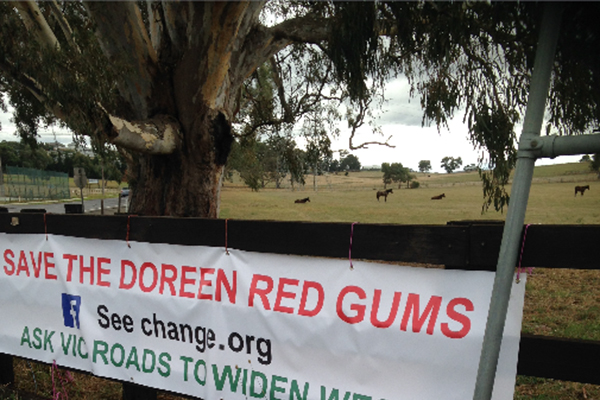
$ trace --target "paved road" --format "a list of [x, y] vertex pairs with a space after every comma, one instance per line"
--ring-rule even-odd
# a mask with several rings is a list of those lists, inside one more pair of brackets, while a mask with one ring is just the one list
[[[22, 209], [45, 209], [47, 213], [58, 213], [60, 214], [65, 213], [65, 204], [81, 204], [81, 201], [73, 201], [68, 203], [22, 204], [11, 203], [7, 204], [0, 204], [0, 206], [7, 207], [9, 212], [14, 213], [21, 212]], [[100, 198], [95, 200], [84, 200], [84, 209], [85, 213], [100, 214], [101, 206], [101, 202]], [[117, 212], [118, 204], [118, 198], [108, 198], [104, 200], [104, 207], [105, 213], [113, 214]], [[123, 198], [121, 201], [121, 212], [126, 212], [125, 208], [127, 203], [127, 198]]]

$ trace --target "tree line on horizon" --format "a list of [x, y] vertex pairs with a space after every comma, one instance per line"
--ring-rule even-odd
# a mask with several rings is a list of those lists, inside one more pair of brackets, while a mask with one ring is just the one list
[[0, 144], [0, 158], [2, 165], [2, 172], [6, 172], [6, 167], [9, 166], [66, 173], [69, 177], [73, 177], [75, 167], [84, 169], [87, 178], [96, 179], [101, 179], [104, 168], [104, 180], [121, 183], [126, 175], [126, 164], [124, 159], [117, 151], [106, 149], [100, 154], [93, 153], [89, 155], [75, 149], [69, 148], [59, 143], [29, 143], [25, 141], [9, 141], [3, 140]]

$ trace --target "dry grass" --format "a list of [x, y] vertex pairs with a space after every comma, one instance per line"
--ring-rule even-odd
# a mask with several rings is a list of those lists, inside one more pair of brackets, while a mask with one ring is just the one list
[[[492, 212], [481, 215], [482, 195], [477, 173], [416, 175], [422, 187], [418, 189], [395, 189], [386, 202], [377, 202], [374, 189], [382, 190], [381, 172], [367, 172], [333, 175], [318, 178], [318, 192], [313, 190], [312, 177], [307, 177], [307, 184], [299, 191], [267, 189], [255, 193], [241, 186], [238, 181], [226, 184], [222, 192], [221, 218], [314, 221], [413, 224], [443, 224], [451, 220], [504, 220], [505, 214]], [[523, 331], [527, 333], [585, 339], [600, 340], [600, 297], [597, 289], [600, 285], [600, 271], [555, 270], [538, 268], [528, 281], [524, 309]], [[525, 223], [564, 224], [600, 224], [600, 186], [595, 175], [587, 173], [585, 163], [536, 168]], [[518, 376], [514, 399], [527, 400], [600, 399], [600, 386]], [[69, 399], [121, 399], [121, 384], [84, 374], [74, 374], [75, 379], [69, 386]], [[50, 367], [21, 360], [15, 360], [16, 381], [20, 388], [50, 398], [52, 394]], [[583, 196], [574, 196], [574, 181], [579, 185], [590, 185], [592, 189]], [[444, 192], [447, 197], [440, 201], [431, 201], [430, 197]], [[310, 197], [311, 203], [295, 204], [294, 199]], [[174, 400], [179, 398], [162, 393], [158, 398]]]

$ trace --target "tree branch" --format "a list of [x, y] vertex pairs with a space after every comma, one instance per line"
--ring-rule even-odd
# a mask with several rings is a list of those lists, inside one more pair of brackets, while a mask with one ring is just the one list
[[106, 114], [112, 125], [112, 129], [115, 136], [110, 140], [112, 144], [140, 153], [156, 155], [164, 155], [173, 153], [181, 136], [179, 124], [169, 117], [165, 116], [158, 116], [150, 120], [130, 122], [110, 114]]
[[62, 30], [65, 37], [70, 46], [78, 52], [76, 53], [82, 53], [79, 47], [75, 41], [73, 36], [73, 32], [68, 22], [59, 8], [58, 4], [56, 0], [52, 0], [47, 3], [49, 6], [53, 16], [57, 21]]
[[39, 42], [44, 44], [51, 48], [60, 48], [59, 42], [56, 36], [48, 24], [37, 4], [33, 1], [22, 1], [13, 3], [16, 7], [27, 30], [35, 36]]
[[395, 148], [395, 146], [388, 143], [391, 138], [391, 136], [384, 142], [373, 141], [371, 142], [366, 142], [356, 146], [352, 143], [357, 130], [360, 127], [364, 124], [364, 119], [367, 113], [370, 102], [373, 100], [369, 98], [368, 100], [361, 100], [359, 103], [359, 111], [356, 118], [348, 118], [348, 126], [352, 129], [349, 139], [349, 149], [354, 150], [364, 148], [366, 148], [370, 145], [376, 144], [377, 145], [381, 145], [392, 148]]

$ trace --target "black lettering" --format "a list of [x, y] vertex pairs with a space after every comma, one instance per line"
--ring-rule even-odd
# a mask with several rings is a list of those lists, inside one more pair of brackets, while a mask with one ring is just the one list
[[[244, 343], [243, 339], [241, 335], [235, 332], [234, 332], [229, 335], [228, 342], [228, 344], [230, 349], [235, 352], [240, 352], [242, 349], [243, 351]], [[234, 343], [234, 340], [236, 340], [237, 344]]]
[[133, 332], [133, 321], [132, 317], [128, 315], [124, 315], [123, 320], [123, 327], [126, 332], [131, 333]]
[[97, 312], [100, 317], [98, 320], [99, 325], [103, 328], [107, 330], [110, 325], [110, 321], [108, 317], [105, 313], [109, 312], [108, 311], [108, 308], [104, 305], [99, 305], [97, 308]]
[[118, 331], [121, 330], [121, 319], [119, 315], [115, 313], [111, 315], [111, 321], [114, 329]]
[[146, 324], [150, 324], [151, 322], [148, 318], [144, 318], [141, 320], [141, 324], [142, 332], [147, 336], [151, 336], [152, 334], [152, 330], [146, 330]]
[[261, 364], [265, 365], [269, 365], [271, 363], [272, 359], [271, 347], [271, 343], [270, 339], [258, 338], [256, 342], [257, 347], [256, 347], [259, 355], [258, 360]]

